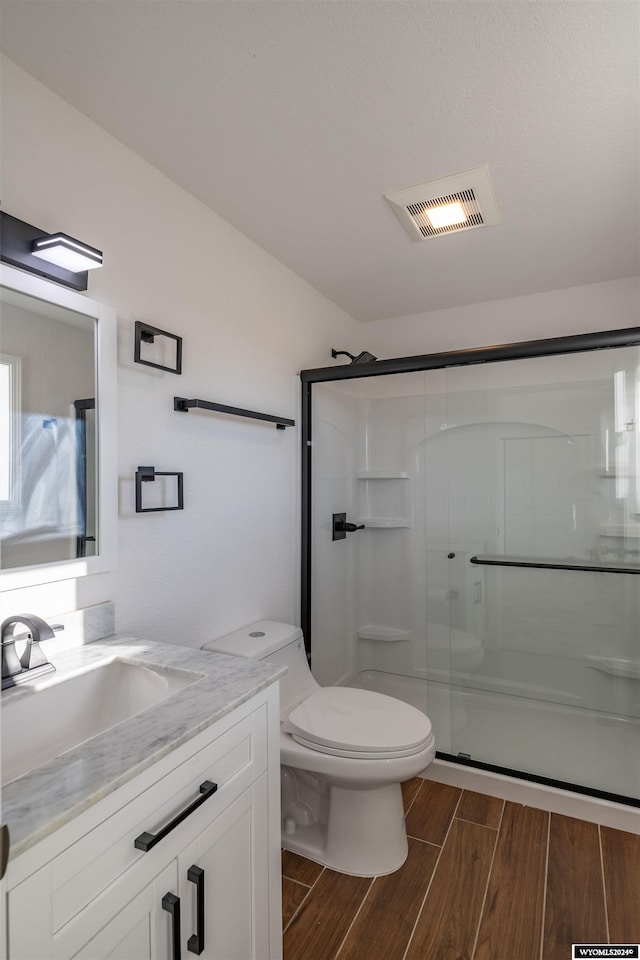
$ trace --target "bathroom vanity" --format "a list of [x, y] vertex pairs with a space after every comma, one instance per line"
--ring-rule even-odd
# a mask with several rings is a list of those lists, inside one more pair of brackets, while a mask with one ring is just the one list
[[[38, 692], [19, 687], [3, 697], [3, 711], [14, 706], [27, 710], [57, 683], [69, 691], [63, 699], [78, 711], [78, 724], [105, 709], [107, 724], [120, 714], [109, 715], [114, 699], [98, 687], [82, 687], [107, 673], [133, 688], [132, 700], [147, 683], [166, 688], [157, 702], [97, 733], [87, 727], [90, 738], [43, 762], [32, 752], [31, 769], [2, 787], [2, 819], [11, 833], [10, 861], [2, 885], [1, 960], [61, 960], [67, 958], [138, 960], [176, 960], [193, 955], [218, 960], [279, 960], [281, 943], [278, 678], [283, 668], [175, 646], [120, 639], [95, 643], [55, 656], [57, 674]], [[20, 737], [20, 731], [3, 726], [3, 737]], [[63, 711], [62, 701], [51, 700], [55, 714]], [[120, 695], [118, 710], [130, 709]]]

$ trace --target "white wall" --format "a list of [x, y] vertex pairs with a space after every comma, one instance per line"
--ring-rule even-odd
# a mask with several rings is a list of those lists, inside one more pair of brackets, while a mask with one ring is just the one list
[[[193, 645], [264, 616], [297, 622], [299, 615], [299, 369], [327, 364], [331, 345], [354, 344], [359, 339], [352, 318], [125, 147], [9, 61], [2, 60], [2, 199], [5, 212], [50, 231], [61, 229], [105, 251], [105, 267], [90, 276], [88, 295], [115, 307], [119, 317], [119, 435], [117, 456], [119, 480], [119, 562], [113, 573], [30, 590], [12, 591], [1, 598], [3, 616], [25, 609], [47, 615], [115, 598], [117, 630]], [[185, 512], [135, 515], [133, 477], [138, 464], [185, 471]], [[183, 377], [133, 364], [133, 321], [140, 319], [184, 337]], [[282, 432], [271, 426], [213, 415], [173, 413], [173, 394], [211, 400], [296, 418], [298, 427]]]
[[631, 277], [623, 279], [440, 310], [385, 320], [375, 321], [362, 325], [358, 349], [367, 349], [382, 358], [416, 355], [420, 354], [578, 334], [640, 325], [640, 277]]

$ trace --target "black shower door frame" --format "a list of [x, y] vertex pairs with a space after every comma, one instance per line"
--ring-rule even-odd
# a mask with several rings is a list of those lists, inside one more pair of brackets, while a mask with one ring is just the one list
[[[310, 660], [313, 640], [311, 630], [312, 589], [311, 584], [312, 560], [312, 531], [311, 527], [313, 438], [312, 434], [313, 384], [441, 369], [504, 361], [537, 358], [640, 345], [640, 326], [560, 337], [472, 348], [455, 351], [379, 360], [367, 363], [347, 364], [302, 370], [300, 374], [302, 389], [301, 430], [301, 515], [301, 622], [307, 654]], [[640, 802], [628, 797], [596, 790], [490, 764], [437, 751], [436, 756], [459, 764], [512, 776], [613, 801], [640, 806]], [[622, 570], [610, 572], [640, 572], [640, 568], [636, 571]]]

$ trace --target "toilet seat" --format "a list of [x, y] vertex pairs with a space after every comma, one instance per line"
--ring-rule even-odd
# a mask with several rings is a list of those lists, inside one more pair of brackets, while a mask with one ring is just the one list
[[283, 731], [290, 734], [296, 742], [310, 749], [327, 754], [358, 759], [389, 759], [410, 756], [423, 750], [433, 738], [431, 722], [421, 711], [397, 699], [372, 691], [343, 687], [326, 687], [318, 690], [293, 709], [283, 723]]

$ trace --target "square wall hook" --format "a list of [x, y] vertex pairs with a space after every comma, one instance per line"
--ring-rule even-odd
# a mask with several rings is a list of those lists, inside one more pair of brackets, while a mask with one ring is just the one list
[[[134, 362], [170, 372], [180, 375], [182, 371], [182, 337], [173, 334], [137, 320], [135, 326], [134, 357]], [[172, 365], [159, 362], [164, 356], [163, 351], [168, 345], [166, 341], [174, 341], [173, 347], [175, 358]], [[165, 342], [161, 344], [161, 349], [148, 353], [146, 359], [142, 358], [143, 344], [155, 344], [157, 338], [165, 338]]]
[[[183, 490], [183, 472], [166, 472], [156, 471], [153, 466], [138, 466], [135, 476], [135, 509], [136, 513], [147, 512], [155, 512], [179, 510], [184, 509]], [[142, 491], [142, 483], [155, 481], [156, 477], [175, 477], [177, 484], [177, 504], [169, 506], [144, 507], [142, 503], [143, 498]]]

